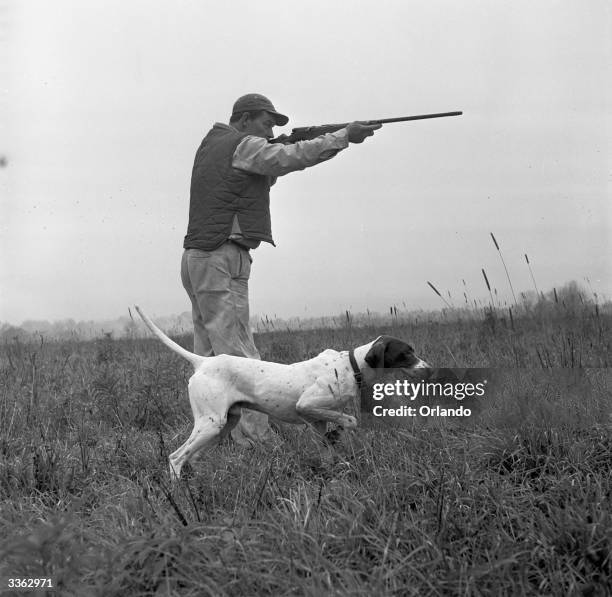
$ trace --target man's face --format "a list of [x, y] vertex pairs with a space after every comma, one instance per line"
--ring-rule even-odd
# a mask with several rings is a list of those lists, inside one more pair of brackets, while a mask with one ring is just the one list
[[269, 139], [273, 138], [273, 127], [276, 126], [276, 121], [273, 115], [264, 111], [260, 115], [253, 119], [249, 118], [245, 124], [244, 132], [252, 135]]

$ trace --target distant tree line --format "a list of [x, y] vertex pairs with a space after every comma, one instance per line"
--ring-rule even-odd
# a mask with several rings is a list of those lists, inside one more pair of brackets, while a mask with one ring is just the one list
[[[455, 315], [462, 316], [467, 313], [477, 317], [491, 305], [486, 300], [470, 301], [467, 305], [441, 311], [410, 310], [405, 303], [390, 306], [387, 314], [368, 311], [364, 313], [353, 313], [346, 311], [340, 314], [320, 317], [302, 318], [294, 317], [286, 319], [259, 315], [254, 315], [251, 320], [252, 329], [256, 332], [282, 331], [294, 329], [335, 328], [348, 326], [385, 325], [398, 317], [412, 319], [414, 323], [446, 319]], [[51, 322], [44, 320], [28, 320], [17, 326], [0, 322], [0, 341], [29, 341], [41, 338], [59, 340], [87, 340], [106, 337], [113, 338], [145, 336], [149, 334], [134, 312], [135, 320], [128, 316], [106, 321], [78, 321], [67, 319]], [[521, 313], [544, 312], [557, 306], [566, 310], [576, 311], [587, 306], [599, 305], [607, 309], [611, 305], [591, 289], [587, 291], [574, 280], [558, 288], [538, 294], [532, 290], [520, 292], [520, 303], [515, 315], [520, 318]], [[192, 332], [191, 313], [185, 312], [177, 316], [153, 317], [161, 328], [176, 336]], [[493, 305], [495, 309], [503, 309], [506, 305], [499, 300]]]

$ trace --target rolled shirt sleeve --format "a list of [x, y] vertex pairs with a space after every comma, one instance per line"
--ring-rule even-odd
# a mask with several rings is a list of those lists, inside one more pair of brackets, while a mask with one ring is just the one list
[[348, 146], [348, 136], [346, 128], [332, 133], [328, 133], [311, 140], [301, 141], [294, 144], [284, 145], [280, 143], [270, 143], [264, 138], [249, 135], [240, 142], [233, 155], [232, 165], [236, 168], [252, 173], [276, 177], [304, 169], [330, 159]]

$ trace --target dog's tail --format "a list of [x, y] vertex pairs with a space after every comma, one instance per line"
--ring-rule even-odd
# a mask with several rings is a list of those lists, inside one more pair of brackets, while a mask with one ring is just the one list
[[146, 325], [165, 345], [192, 363], [195, 369], [207, 358], [188, 351], [173, 341], [156, 326], [141, 310], [139, 306], [135, 305], [136, 310]]

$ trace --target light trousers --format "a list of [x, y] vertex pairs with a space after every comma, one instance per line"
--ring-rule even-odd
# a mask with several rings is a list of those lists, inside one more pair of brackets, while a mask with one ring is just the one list
[[[249, 251], [231, 242], [227, 242], [213, 251], [205, 251], [197, 249], [187, 249], [183, 252], [181, 267], [181, 277], [183, 285], [191, 301], [194, 332], [194, 353], [203, 356], [212, 356], [224, 354], [260, 359], [260, 355], [255, 345], [249, 322], [248, 283], [251, 267], [251, 259]], [[252, 441], [259, 441], [271, 437], [267, 415], [247, 409], [243, 409], [240, 421], [232, 431], [232, 437], [238, 443], [244, 445]]]

